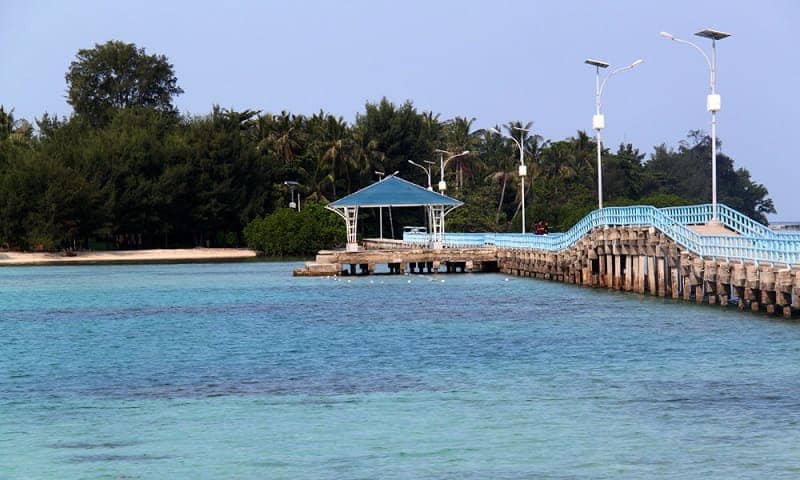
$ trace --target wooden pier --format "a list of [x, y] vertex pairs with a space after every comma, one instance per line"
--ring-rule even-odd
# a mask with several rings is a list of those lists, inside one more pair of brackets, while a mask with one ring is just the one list
[[596, 228], [570, 248], [559, 252], [528, 250], [498, 249], [498, 264], [501, 271], [511, 275], [537, 278], [593, 287], [618, 290], [700, 303], [715, 304], [724, 307], [735, 305], [740, 309], [781, 315], [786, 318], [796, 317], [800, 307], [800, 267], [781, 264], [761, 263], [701, 257], [683, 249], [665, 235], [653, 228], [619, 227]]
[[786, 318], [797, 317], [800, 310], [800, 266], [701, 257], [677, 245], [671, 238], [652, 227], [625, 227], [596, 227], [570, 247], [557, 252], [532, 249], [501, 248], [497, 247], [428, 249], [393, 240], [366, 240], [359, 251], [320, 251], [315, 260], [294, 271], [295, 276], [372, 275], [377, 265], [387, 265], [388, 273], [461, 273], [498, 271], [511, 275], [541, 279], [727, 307], [733, 306], [743, 310], [781, 315]]
[[408, 273], [466, 273], [490, 271], [498, 271], [498, 251], [495, 247], [485, 248], [456, 248], [438, 249], [420, 248], [396, 243], [393, 248], [384, 248], [388, 245], [377, 242], [365, 241], [367, 248], [356, 251], [319, 251], [314, 262], [307, 262], [305, 266], [294, 270], [294, 276], [364, 275], [375, 273], [377, 265], [386, 265], [389, 273], [399, 274]]
[[[379, 239], [365, 240], [360, 247], [353, 243], [351, 251], [322, 251], [315, 261], [294, 271], [295, 275], [373, 274], [376, 264], [386, 264], [390, 273], [403, 273], [500, 271], [507, 274], [709, 304], [777, 315], [789, 318], [797, 317], [800, 310], [800, 234], [779, 233], [722, 204], [717, 204], [718, 218], [713, 215], [712, 205], [700, 205], [657, 208], [649, 206], [609, 207], [591, 212], [566, 232], [552, 235], [524, 235], [508, 233], [450, 233], [439, 237], [417, 232], [404, 233], [403, 241]], [[440, 248], [423, 248], [425, 244]]]

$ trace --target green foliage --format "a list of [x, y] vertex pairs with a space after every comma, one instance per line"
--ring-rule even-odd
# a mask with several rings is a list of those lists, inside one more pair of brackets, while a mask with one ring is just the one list
[[281, 207], [263, 218], [257, 218], [246, 225], [243, 232], [248, 247], [259, 251], [271, 256], [292, 256], [313, 254], [322, 249], [331, 248], [343, 242], [345, 234], [344, 223], [332, 212], [325, 210], [322, 204], [316, 203], [308, 203], [299, 211]]
[[80, 49], [65, 76], [68, 87], [68, 101], [78, 115], [84, 116], [94, 125], [100, 125], [109, 120], [109, 110], [133, 107], [145, 107], [167, 112], [173, 111], [172, 98], [184, 92], [178, 85], [173, 68], [164, 55], [148, 55], [143, 48], [137, 48], [135, 44], [130, 44], [119, 41], [109, 41], [104, 44], [96, 44], [93, 49]]
[[17, 158], [0, 177], [0, 233], [5, 244], [10, 248], [44, 250], [50, 250], [60, 247], [75, 247], [88, 233], [99, 229], [97, 211], [101, 209], [99, 195], [84, 177], [74, 170], [33, 151]]
[[462, 232], [496, 232], [505, 229], [506, 221], [504, 212], [498, 219], [494, 201], [494, 190], [491, 186], [485, 185], [466, 194], [462, 199], [464, 205], [452, 211], [446, 218], [446, 227], [449, 231]]
[[[410, 100], [398, 105], [385, 98], [366, 104], [353, 123], [323, 111], [310, 115], [229, 110], [214, 106], [208, 115], [181, 118], [171, 102], [180, 91], [171, 65], [163, 55], [150, 55], [135, 45], [112, 41], [78, 53], [67, 74], [70, 102], [76, 114], [60, 119], [44, 114], [35, 124], [14, 117], [13, 110], [0, 106], [0, 246], [29, 249], [77, 248], [91, 244], [120, 248], [191, 246], [238, 246], [245, 241], [270, 254], [303, 254], [344, 242], [343, 221], [315, 204], [336, 200], [377, 180], [375, 171], [394, 173], [424, 186], [429, 179], [408, 161], [433, 161], [433, 184], [440, 179], [438, 149], [471, 153], [453, 159], [444, 170], [449, 194], [466, 202], [448, 216], [448, 231], [521, 231], [523, 186], [518, 175], [519, 155], [517, 143], [491, 130], [474, 130], [474, 119], [466, 115], [442, 120], [437, 113], [418, 110]], [[528, 171], [524, 185], [527, 231], [539, 220], [547, 221], [553, 230], [566, 230], [597, 205], [596, 143], [584, 131], [558, 141], [546, 141], [532, 131], [522, 137], [520, 128], [532, 129], [532, 122], [514, 121], [495, 127], [522, 141]], [[602, 152], [605, 205], [652, 204], [658, 206], [705, 203], [710, 199], [711, 144], [709, 137], [695, 130], [673, 150], [662, 145], [647, 156], [630, 144]], [[719, 200], [761, 222], [776, 210], [765, 186], [753, 181], [746, 169], [736, 168], [730, 156], [718, 155]], [[425, 224], [421, 209], [384, 209], [384, 236], [398, 239], [404, 226]], [[365, 209], [359, 223], [361, 236], [378, 234], [377, 209]], [[286, 180], [300, 182], [295, 192], [304, 208], [300, 215], [279, 209], [290, 201]]]

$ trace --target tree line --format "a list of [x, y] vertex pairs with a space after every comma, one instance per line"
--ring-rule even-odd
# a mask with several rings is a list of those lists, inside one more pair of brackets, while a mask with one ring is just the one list
[[[444, 120], [439, 113], [417, 109], [410, 100], [398, 105], [386, 99], [368, 103], [352, 122], [322, 110], [310, 115], [226, 109], [215, 105], [207, 116], [182, 115], [174, 105], [174, 97], [182, 93], [168, 58], [122, 42], [112, 41], [79, 51], [66, 73], [68, 100], [74, 113], [59, 119], [45, 113], [33, 123], [0, 106], [0, 245], [10, 249], [129, 248], [244, 245], [244, 227], [289, 204], [289, 191], [284, 181], [297, 181], [301, 204], [330, 202], [378, 180], [375, 171], [394, 173], [425, 186], [427, 176], [408, 161], [439, 160], [437, 150], [471, 153], [454, 159], [446, 168], [447, 193], [466, 202], [448, 217], [449, 231], [519, 231], [522, 188], [517, 172], [519, 154], [513, 142], [490, 129], [475, 128], [475, 119], [466, 115]], [[711, 145], [708, 135], [693, 130], [676, 148], [658, 145], [648, 157], [630, 143], [603, 151], [604, 197], [607, 205], [650, 204], [658, 206], [705, 203], [710, 199]], [[528, 173], [525, 190], [528, 223], [546, 219], [554, 229], [566, 229], [596, 206], [596, 144], [584, 131], [562, 140], [546, 140], [533, 131], [521, 140], [519, 128], [536, 127], [531, 122], [513, 121], [495, 127], [523, 142]], [[736, 168], [731, 158], [718, 154], [718, 200], [760, 221], [776, 210], [765, 186], [753, 181], [745, 168]], [[385, 236], [399, 236], [403, 225], [420, 225], [425, 214], [409, 209], [391, 211], [392, 223], [384, 226]], [[377, 212], [363, 212], [362, 235], [377, 234]]]

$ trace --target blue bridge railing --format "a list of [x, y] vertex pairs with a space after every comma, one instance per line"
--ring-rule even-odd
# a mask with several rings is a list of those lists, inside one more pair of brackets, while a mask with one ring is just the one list
[[[654, 227], [688, 250], [702, 256], [738, 260], [748, 260], [775, 263], [800, 264], [800, 234], [784, 234], [776, 232], [761, 224], [724, 205], [719, 205], [719, 220], [737, 235], [703, 235], [688, 227], [706, 223], [711, 219], [711, 205], [698, 206], [672, 207], [661, 209], [649, 206], [610, 207], [593, 211], [564, 233], [541, 235], [505, 233], [445, 233], [444, 246], [454, 248], [493, 246], [500, 248], [560, 251], [570, 247], [595, 228], [607, 226], [641, 226]], [[403, 239], [406, 243], [422, 245], [429, 243], [428, 235], [423, 233], [405, 233]]]
[[[723, 204], [718, 204], [718, 219], [727, 228], [743, 236], [764, 237], [770, 237], [794, 240], [800, 240], [800, 233], [794, 232], [781, 232], [773, 230], [766, 226]], [[675, 207], [662, 208], [661, 211], [684, 225], [695, 225], [704, 224], [710, 221], [712, 217], [712, 204]]]

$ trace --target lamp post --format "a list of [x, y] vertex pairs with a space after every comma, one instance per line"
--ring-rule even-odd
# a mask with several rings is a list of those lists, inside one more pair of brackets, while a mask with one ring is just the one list
[[[423, 170], [427, 177], [427, 188], [429, 191], [433, 191], [432, 184], [431, 170], [435, 162], [426, 160], [423, 162], [429, 165], [426, 167], [422, 165], [411, 160], [408, 160], [409, 163]], [[428, 228], [431, 229], [433, 224], [433, 210], [431, 207], [427, 207], [427, 220], [426, 218]]]
[[[382, 207], [379, 207], [379, 238], [383, 240], [383, 226]], [[379, 182], [382, 181], [383, 177], [385, 176], [385, 172], [380, 171], [376, 171], [374, 172], [379, 178]]]
[[[435, 152], [440, 154], [440, 181], [438, 185], [439, 190], [443, 195], [447, 188], [447, 186], [444, 177], [445, 168], [449, 162], [453, 159], [471, 153], [467, 150], [457, 154], [444, 150], [436, 149]], [[444, 158], [444, 154], [449, 155], [447, 159]]]
[[432, 166], [436, 163], [432, 161], [425, 160], [424, 163], [428, 164], [428, 168], [411, 160], [408, 160], [409, 163], [413, 165], [418, 167], [424, 171], [427, 177], [428, 185], [427, 183], [427, 188], [429, 191], [433, 191], [432, 184], [431, 172]]
[[520, 163], [518, 171], [521, 182], [521, 200], [522, 222], [522, 234], [526, 233], [525, 195], [525, 177], [527, 174], [527, 168], [524, 162], [524, 140], [525, 134], [529, 132], [529, 130], [521, 127], [514, 126], [510, 126], [509, 129], [514, 129], [521, 132], [521, 142], [512, 136], [503, 134], [501, 131], [496, 128], [489, 129], [494, 133], [510, 139], [517, 145], [520, 153]]
[[[444, 195], [447, 187], [444, 174], [446, 166], [452, 159], [470, 154], [470, 150], [465, 150], [459, 153], [455, 154], [449, 151], [440, 149], [436, 149], [435, 152], [440, 154], [440, 180], [438, 185], [439, 193]], [[442, 238], [444, 238], [445, 212], [443, 208], [439, 217], [439, 227]], [[433, 212], [431, 215], [432, 226], [436, 223]], [[445, 159], [444, 155], [448, 155], [449, 156]], [[433, 248], [437, 248], [435, 244]]]
[[710, 93], [707, 97], [707, 109], [711, 114], [712, 172], [712, 222], [718, 222], [717, 207], [717, 183], [716, 140], [716, 114], [721, 108], [721, 99], [720, 95], [716, 93], [716, 41], [724, 39], [732, 35], [731, 34], [710, 29], [705, 29], [695, 33], [695, 36], [712, 39], [712, 55], [710, 59], [704, 50], [697, 45], [689, 41], [678, 38], [667, 32], [660, 32], [660, 36], [676, 42], [686, 44], [691, 46], [701, 53], [710, 68]]
[[295, 181], [284, 181], [283, 184], [290, 187], [290, 199], [289, 208], [295, 209], [300, 212], [299, 197], [299, 191], [297, 197], [297, 203], [295, 203], [294, 194], [295, 188], [300, 184]]
[[603, 90], [608, 80], [613, 76], [620, 72], [632, 69], [644, 61], [639, 59], [627, 66], [616, 69], [606, 76], [602, 83], [600, 81], [600, 68], [604, 69], [609, 67], [608, 63], [603, 61], [592, 59], [586, 59], [585, 63], [596, 67], [596, 79], [595, 100], [596, 112], [592, 119], [592, 125], [595, 133], [597, 148], [598, 208], [602, 209], [603, 205], [602, 169], [601, 156], [602, 149], [601, 142], [601, 131], [605, 126], [604, 115], [601, 114], [601, 98]]

